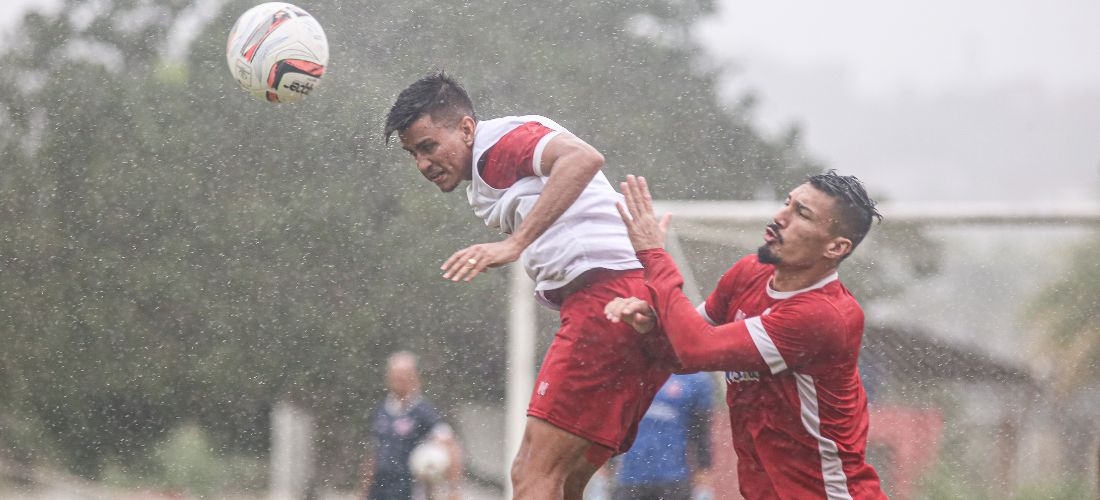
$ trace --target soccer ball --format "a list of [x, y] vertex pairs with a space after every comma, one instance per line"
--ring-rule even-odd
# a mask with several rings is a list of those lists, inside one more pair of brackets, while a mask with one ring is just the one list
[[445, 447], [435, 441], [427, 441], [414, 448], [409, 457], [409, 468], [415, 478], [423, 483], [432, 484], [438, 483], [444, 479], [447, 470], [450, 465], [450, 457]]
[[316, 88], [325, 69], [329, 55], [327, 39], [319, 23], [304, 10], [289, 3], [271, 2], [255, 6], [241, 15], [231, 30], [227, 45], [227, 61], [233, 76], [240, 85], [258, 99], [275, 103], [288, 103], [300, 100]]

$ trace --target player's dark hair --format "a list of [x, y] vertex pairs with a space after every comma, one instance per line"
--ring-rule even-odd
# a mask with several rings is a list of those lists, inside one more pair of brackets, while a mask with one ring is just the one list
[[463, 117], [468, 116], [477, 121], [471, 100], [463, 87], [454, 79], [441, 71], [426, 76], [415, 82], [402, 91], [387, 116], [384, 135], [387, 142], [393, 133], [407, 129], [423, 116], [428, 114], [434, 124], [456, 127]]
[[835, 219], [830, 231], [833, 235], [849, 239], [852, 243], [852, 249], [841, 260], [849, 256], [869, 232], [873, 219], [877, 218], [881, 222], [882, 216], [877, 210], [875, 202], [869, 197], [863, 184], [859, 179], [853, 176], [845, 176], [837, 174], [835, 170], [830, 170], [822, 174], [808, 176], [807, 181], [815, 188], [827, 194], [834, 199], [834, 213]]

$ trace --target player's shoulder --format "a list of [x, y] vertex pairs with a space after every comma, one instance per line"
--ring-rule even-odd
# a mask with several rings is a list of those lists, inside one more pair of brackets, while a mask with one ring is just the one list
[[769, 272], [774, 269], [772, 265], [764, 264], [759, 261], [759, 257], [755, 252], [744, 256], [735, 263], [733, 267], [741, 270], [745, 272]]
[[851, 294], [837, 278], [822, 286], [796, 295], [784, 301], [788, 307], [797, 308], [806, 321], [824, 327], [831, 327], [842, 330], [847, 330], [853, 328], [862, 328], [864, 318], [862, 308]]
[[484, 130], [488, 132], [500, 133], [502, 135], [516, 128], [529, 123], [535, 123], [556, 131], [568, 132], [565, 128], [553, 120], [544, 116], [538, 115], [512, 115], [479, 121], [477, 125], [478, 131]]
[[[479, 159], [483, 153], [493, 148], [507, 136], [512, 136], [521, 143], [526, 143], [533, 139], [537, 140], [551, 131], [558, 132], [568, 132], [551, 119], [537, 115], [522, 115], [520, 116], [509, 116], [479, 121], [475, 129], [474, 148], [475, 159]], [[522, 132], [522, 137], [515, 137], [514, 132]], [[542, 130], [532, 130], [533, 127]]]
[[738, 260], [726, 273], [723, 278], [724, 281], [735, 280], [745, 281], [760, 275], [770, 275], [773, 271], [773, 266], [760, 263], [756, 254], [749, 254]]
[[410, 412], [415, 414], [420, 418], [430, 420], [436, 419], [438, 417], [438, 413], [434, 406], [430, 402], [423, 398], [420, 398], [411, 409]]

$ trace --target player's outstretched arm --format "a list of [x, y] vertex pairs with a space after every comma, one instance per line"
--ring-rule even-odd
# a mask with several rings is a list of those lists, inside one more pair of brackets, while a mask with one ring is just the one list
[[653, 293], [647, 305], [656, 323], [658, 318], [684, 369], [698, 371], [751, 371], [767, 369], [767, 364], [757, 349], [743, 322], [728, 323], [717, 327], [709, 324], [696, 310], [681, 290], [683, 280], [675, 264], [663, 248], [671, 216], [667, 214], [658, 221], [653, 212], [652, 199], [645, 179], [628, 176], [621, 188], [626, 203], [617, 205], [645, 271], [647, 286]]
[[582, 140], [570, 134], [562, 133], [549, 140], [544, 148], [540, 162], [542, 174], [549, 176], [536, 202], [519, 226], [508, 238], [500, 242], [475, 245], [456, 252], [441, 267], [445, 270], [444, 279], [469, 281], [487, 268], [500, 266], [517, 260], [522, 252], [541, 235], [573, 204], [604, 164], [604, 158], [597, 150]]
[[647, 333], [653, 329], [656, 325], [656, 316], [653, 310], [648, 303], [643, 300], [634, 297], [626, 298], [619, 297], [614, 299], [605, 306], [605, 316], [613, 323], [624, 322], [630, 325], [640, 333]]

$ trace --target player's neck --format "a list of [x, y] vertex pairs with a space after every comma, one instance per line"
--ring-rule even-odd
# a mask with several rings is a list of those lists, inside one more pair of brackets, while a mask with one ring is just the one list
[[413, 391], [406, 393], [402, 396], [397, 395], [396, 393], [390, 392], [389, 397], [394, 404], [403, 409], [412, 405], [418, 397], [418, 391]]
[[774, 273], [770, 284], [773, 290], [780, 292], [790, 292], [805, 289], [819, 282], [834, 273], [838, 269], [834, 266], [823, 267], [795, 268], [787, 268], [777, 264], [774, 269]]

